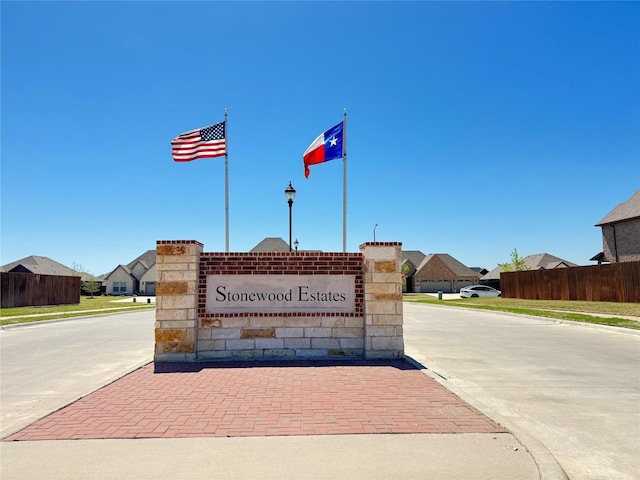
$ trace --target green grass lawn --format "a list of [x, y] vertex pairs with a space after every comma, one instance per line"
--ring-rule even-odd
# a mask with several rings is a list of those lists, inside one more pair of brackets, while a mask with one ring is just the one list
[[[464, 299], [458, 298], [439, 300], [434, 296], [423, 294], [409, 294], [404, 296], [404, 301], [458, 307], [473, 308], [539, 316], [550, 318], [608, 325], [634, 329], [640, 329], [640, 321], [621, 318], [627, 316], [640, 317], [640, 303], [595, 302], [579, 301], [550, 301], [501, 298], [474, 298]], [[81, 297], [80, 304], [55, 306], [7, 308], [0, 310], [0, 325], [5, 325], [54, 319], [74, 317], [90, 314], [114, 313], [129, 310], [155, 308], [155, 304], [119, 302], [124, 297], [100, 296], [95, 298]]]
[[403, 299], [408, 302], [412, 302], [442, 305], [453, 307], [461, 307], [500, 311], [538, 316], [563, 320], [568, 320], [617, 326], [627, 328], [640, 329], [640, 322], [619, 317], [631, 316], [640, 318], [640, 303], [597, 302], [581, 301], [564, 301], [530, 300], [503, 298], [457, 298], [442, 300], [438, 300], [436, 296], [421, 294], [406, 294]]
[[52, 306], [7, 308], [0, 310], [0, 325], [6, 325], [18, 323], [32, 322], [53, 319], [66, 318], [99, 313], [112, 313], [136, 309], [140, 309], [155, 308], [155, 304], [120, 302], [124, 297], [104, 296], [100, 296], [92, 298], [86, 297], [81, 297], [79, 304]]

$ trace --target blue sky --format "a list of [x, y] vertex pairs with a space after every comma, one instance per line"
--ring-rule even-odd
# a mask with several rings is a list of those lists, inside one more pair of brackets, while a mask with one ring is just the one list
[[523, 256], [546, 252], [584, 266], [602, 247], [600, 230], [593, 225], [640, 188], [640, 3], [631, 2], [19, 2], [1, 2], [1, 265], [32, 255], [47, 256], [66, 265], [79, 264], [94, 275], [105, 273], [155, 247], [156, 240], [193, 239], [204, 242], [206, 252], [225, 250], [224, 158], [173, 163], [169, 141], [182, 132], [221, 121], [228, 108], [230, 250], [246, 252], [267, 236], [288, 239], [288, 209], [283, 192], [290, 180], [297, 191], [293, 212], [293, 234], [302, 249], [342, 251], [342, 160], [314, 166], [305, 180], [301, 154], [319, 133], [342, 121], [344, 107], [348, 108], [347, 249], [354, 252], [375, 233], [378, 241], [402, 241], [404, 249], [449, 254], [468, 266], [492, 267], [509, 259], [513, 247]]

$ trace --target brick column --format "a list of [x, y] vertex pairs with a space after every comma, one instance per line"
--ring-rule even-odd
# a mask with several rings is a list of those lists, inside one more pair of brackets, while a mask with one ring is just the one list
[[402, 257], [401, 252], [401, 242], [369, 242], [360, 246], [364, 262], [365, 330], [365, 358], [404, 358], [402, 289], [401, 270]]
[[204, 245], [194, 240], [180, 240], [178, 241], [157, 241], [157, 252], [156, 267], [157, 273], [156, 300], [155, 347], [155, 361], [192, 361], [196, 359], [196, 344], [199, 260]]

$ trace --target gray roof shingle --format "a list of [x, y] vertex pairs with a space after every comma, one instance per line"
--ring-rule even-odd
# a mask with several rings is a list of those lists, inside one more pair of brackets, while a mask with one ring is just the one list
[[78, 276], [77, 272], [70, 268], [45, 256], [37, 256], [33, 255], [10, 263], [1, 267], [3, 272], [9, 272], [17, 267], [22, 266], [19, 270], [37, 274], [51, 275], [68, 276]]
[[147, 270], [153, 266], [156, 262], [156, 249], [150, 249], [126, 265], [130, 268], [128, 269], [133, 269], [137, 262], [141, 262]]
[[426, 256], [424, 253], [418, 250], [402, 250], [402, 260], [403, 262], [407, 260], [411, 262], [417, 268], [422, 262]]
[[626, 201], [618, 205], [598, 223], [594, 226], [601, 226], [619, 222], [635, 218], [640, 218], [640, 190], [638, 190]]
[[249, 251], [252, 252], [289, 252], [289, 247], [288, 243], [281, 238], [277, 237], [267, 237]]
[[[539, 254], [534, 254], [523, 258], [524, 263], [532, 270], [561, 268], [566, 267], [574, 267], [579, 265], [546, 253], [541, 253]], [[485, 275], [481, 277], [481, 280], [500, 280], [500, 273], [504, 270], [499, 265]]]
[[457, 277], [479, 277], [478, 273], [472, 270], [448, 254], [428, 254], [423, 260], [417, 268], [418, 272], [434, 258], [438, 257], [447, 268], [447, 269]]

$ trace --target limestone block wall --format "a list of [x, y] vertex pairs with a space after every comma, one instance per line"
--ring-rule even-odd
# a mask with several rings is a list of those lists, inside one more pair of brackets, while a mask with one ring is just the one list
[[365, 357], [370, 358], [402, 358], [404, 354], [401, 266], [402, 260], [401, 243], [393, 242], [377, 243], [364, 243], [360, 248], [363, 255], [365, 276]]
[[[157, 241], [158, 278], [156, 306], [156, 335], [155, 362], [227, 359], [320, 358], [401, 358], [404, 354], [402, 323], [401, 248], [401, 243], [369, 243], [362, 245], [360, 253], [263, 252], [249, 253], [203, 253], [203, 245], [195, 241]], [[323, 312], [253, 313], [208, 313], [206, 308], [207, 292], [207, 275], [347, 275], [355, 277], [355, 308], [349, 313]]]
[[157, 274], [156, 297], [155, 350], [155, 361], [191, 361], [196, 360], [197, 300], [198, 273], [199, 261], [204, 245], [194, 240], [179, 240], [177, 241], [158, 241], [156, 262]]

